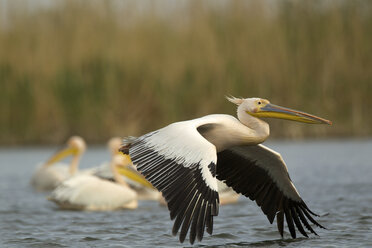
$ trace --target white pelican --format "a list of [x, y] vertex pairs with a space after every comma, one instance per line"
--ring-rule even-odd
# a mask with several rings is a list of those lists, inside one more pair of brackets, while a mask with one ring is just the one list
[[[58, 152], [54, 155], [45, 163], [38, 167], [34, 173], [31, 179], [31, 185], [38, 191], [48, 191], [52, 190], [56, 187], [63, 181], [73, 175], [77, 172], [80, 159], [82, 155], [86, 149], [86, 145], [84, 140], [78, 136], [71, 136], [67, 142], [67, 147]], [[74, 155], [72, 159], [69, 166], [65, 164], [57, 162], [70, 155]]]
[[[158, 200], [161, 196], [160, 192], [153, 187], [135, 168], [132, 164], [128, 164], [124, 170], [122, 170], [122, 175], [126, 183], [128, 183], [131, 189], [135, 190], [137, 194], [138, 200]], [[110, 167], [110, 163], [104, 163], [94, 170], [96, 171], [93, 174], [99, 177], [110, 180], [113, 178], [113, 173]], [[110, 152], [112, 156], [119, 154], [119, 149], [122, 143], [122, 139], [118, 137], [113, 137], [108, 141], [107, 145]]]
[[287, 168], [280, 154], [260, 144], [269, 137], [269, 125], [259, 117], [271, 117], [291, 120], [308, 123], [331, 124], [330, 121], [305, 113], [271, 104], [268, 100], [257, 98], [241, 98], [227, 97], [228, 100], [238, 105], [237, 112], [238, 119], [229, 115], [219, 114], [209, 115], [196, 119], [174, 123], [135, 139], [131, 138], [125, 139], [121, 151], [130, 155], [138, 170], [162, 193], [168, 204], [171, 219], [175, 219], [172, 232], [175, 236], [181, 227], [179, 239], [182, 243], [191, 228], [189, 238], [191, 244], [197, 239], [202, 240], [205, 227], [208, 233], [212, 235], [213, 227], [213, 216], [217, 216], [219, 211], [219, 199], [217, 179], [221, 180], [236, 191], [255, 201], [267, 217], [271, 224], [276, 216], [279, 233], [283, 236], [284, 217], [292, 237], [296, 237], [295, 226], [303, 236], [308, 236], [302, 225], [312, 233], [316, 234], [309, 222], [323, 228], [311, 215], [315, 215], [307, 206], [298, 193], [288, 174]]
[[[97, 167], [95, 167], [91, 170], [94, 171], [90, 174], [93, 174], [101, 178], [110, 180], [113, 179], [113, 172], [111, 168], [111, 161], [103, 162], [103, 163]], [[107, 143], [107, 147], [111, 155], [111, 160], [115, 155], [119, 154], [119, 150], [121, 143], [121, 139], [118, 137], [113, 137], [112, 139], [111, 137]]]
[[106, 180], [90, 174], [80, 174], [70, 178], [61, 183], [49, 196], [48, 200], [55, 202], [60, 208], [67, 209], [84, 210], [99, 211], [112, 210], [124, 208], [133, 209], [137, 208], [138, 204], [136, 192], [129, 188], [127, 184], [120, 175], [124, 169], [130, 162], [130, 160], [127, 155], [117, 154], [112, 159], [110, 164], [114, 177], [114, 181]]

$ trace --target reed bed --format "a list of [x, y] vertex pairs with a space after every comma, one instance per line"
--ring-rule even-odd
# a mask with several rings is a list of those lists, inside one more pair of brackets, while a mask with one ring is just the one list
[[139, 135], [175, 121], [193, 118], [212, 113], [235, 114], [235, 107], [223, 99], [225, 95], [249, 97], [256, 96], [266, 98], [277, 104], [306, 111], [333, 120], [334, 126], [313, 126], [276, 120], [271, 121], [273, 137], [283, 138], [371, 136], [372, 132], [372, 96], [372, 1], [360, 1], [182, 1], [182, 7], [170, 1], [153, 2], [147, 1], [58, 1], [45, 7], [32, 8], [24, 5], [22, 1], [8, 1], [7, 5], [0, 5], [0, 13], [7, 13], [0, 18], [0, 145], [61, 143], [71, 134], [81, 135], [93, 143], [101, 143], [113, 136]]

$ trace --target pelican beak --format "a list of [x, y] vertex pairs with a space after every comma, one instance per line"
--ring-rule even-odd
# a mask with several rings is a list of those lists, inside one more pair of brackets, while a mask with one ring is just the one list
[[249, 112], [252, 116], [259, 117], [267, 117], [284, 119], [301, 122], [312, 124], [325, 124], [332, 125], [332, 122], [323, 118], [303, 112], [283, 107], [279, 106], [269, 103], [267, 103], [267, 104], [257, 109], [257, 111], [253, 113]]
[[61, 150], [51, 157], [45, 164], [45, 165], [49, 166], [71, 155], [77, 155], [79, 153], [77, 148], [72, 147], [68, 147], [66, 148]]
[[143, 175], [142, 175], [136, 170], [132, 167], [127, 165], [131, 165], [132, 163], [131, 159], [129, 155], [123, 154], [124, 157], [126, 161], [127, 166], [117, 166], [117, 169], [118, 173], [133, 181], [138, 183], [148, 188], [154, 188], [151, 183], [147, 181]]

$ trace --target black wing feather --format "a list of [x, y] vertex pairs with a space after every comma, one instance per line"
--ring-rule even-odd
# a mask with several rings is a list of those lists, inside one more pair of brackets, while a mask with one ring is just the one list
[[[185, 166], [176, 161], [161, 155], [154, 149], [146, 145], [143, 137], [123, 146], [121, 151], [130, 155], [133, 162], [137, 166], [137, 170], [142, 173], [149, 182], [161, 192], [167, 203], [171, 220], [175, 219], [172, 232], [175, 236], [181, 228], [179, 239], [183, 243], [191, 226], [190, 236], [190, 243], [194, 243], [195, 239], [202, 240], [205, 227], [207, 227], [207, 232], [211, 234], [213, 230], [213, 216], [218, 215], [218, 210], [219, 200], [218, 193], [209, 187], [204, 180], [202, 176], [200, 164], [193, 164]], [[207, 168], [214, 174], [216, 167], [213, 161]]]
[[[301, 221], [310, 232], [316, 234], [308, 223], [307, 219], [317, 226], [323, 227], [311, 217], [310, 213], [316, 215], [311, 212], [301, 198], [295, 200], [285, 194], [279, 187], [275, 180], [281, 179], [274, 179], [264, 167], [259, 165], [265, 161], [259, 161], [255, 158], [250, 158], [243, 154], [244, 149], [255, 149], [256, 153], [271, 152], [260, 146], [250, 146], [237, 149], [233, 148], [222, 151], [217, 154], [217, 179], [224, 181], [228, 186], [232, 187], [235, 191], [244, 195], [257, 203], [267, 217], [271, 224], [277, 216], [278, 231], [283, 237], [283, 225], [285, 216], [288, 227], [292, 237], [296, 237], [295, 226], [299, 230], [301, 234], [308, 237], [301, 223]], [[274, 166], [286, 166], [279, 159]], [[289, 175], [286, 180], [290, 180]]]
[[292, 237], [292, 238], [296, 238], [296, 233], [295, 228], [293, 223], [293, 219], [291, 214], [290, 209], [287, 202], [285, 203], [284, 204], [284, 211], [286, 220], [290, 233]]
[[297, 228], [303, 236], [308, 237], [308, 236], [304, 229], [303, 228], [303, 227], [299, 219], [298, 215], [296, 211], [296, 208], [292, 208], [294, 207], [290, 208], [291, 214], [293, 218], [295, 224]]

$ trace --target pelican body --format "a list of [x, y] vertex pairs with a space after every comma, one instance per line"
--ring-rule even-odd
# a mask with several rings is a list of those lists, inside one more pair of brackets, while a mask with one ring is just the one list
[[138, 204], [136, 192], [132, 190], [122, 178], [120, 174], [126, 170], [122, 167], [128, 166], [128, 157], [118, 154], [112, 158], [110, 164], [114, 178], [113, 181], [106, 180], [91, 174], [83, 174], [77, 175], [63, 182], [52, 192], [48, 198], [48, 200], [55, 202], [60, 208], [65, 209], [99, 211], [122, 209], [124, 208], [131, 209], [137, 208]]
[[237, 113], [238, 119], [232, 116], [223, 114], [214, 114], [191, 120], [173, 123], [161, 129], [149, 133], [137, 138], [129, 138], [124, 140], [121, 151], [130, 155], [137, 168], [163, 195], [167, 203], [171, 219], [175, 220], [172, 232], [174, 236], [180, 231], [179, 239], [182, 243], [190, 230], [189, 239], [192, 245], [196, 238], [201, 242], [205, 228], [210, 235], [213, 231], [213, 217], [218, 215], [220, 204], [217, 179], [222, 181], [237, 192], [255, 201], [267, 217], [271, 224], [276, 217], [279, 233], [283, 236], [285, 218], [292, 238], [296, 238], [296, 227], [303, 236], [308, 236], [304, 227], [310, 232], [316, 234], [310, 223], [322, 227], [313, 217], [314, 213], [308, 208], [290, 179], [286, 165], [280, 154], [260, 144], [269, 137], [269, 125], [260, 117], [272, 117], [314, 124], [332, 124], [328, 120], [302, 112], [271, 104], [268, 100], [259, 98], [240, 98], [230, 97], [227, 99], [237, 105]]
[[[55, 154], [45, 163], [39, 166], [33, 174], [30, 182], [33, 188], [38, 191], [50, 191], [56, 188], [61, 182], [74, 175], [78, 171], [78, 167], [80, 159], [82, 155], [86, 150], [86, 146], [85, 142], [81, 137], [77, 136], [72, 136], [67, 142], [67, 147], [59, 151]], [[66, 157], [71, 155], [73, 156], [69, 165], [64, 164], [58, 162]]]

